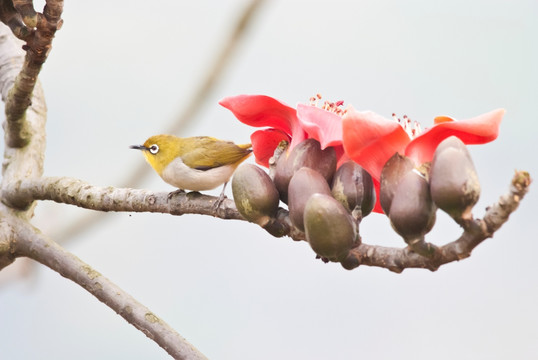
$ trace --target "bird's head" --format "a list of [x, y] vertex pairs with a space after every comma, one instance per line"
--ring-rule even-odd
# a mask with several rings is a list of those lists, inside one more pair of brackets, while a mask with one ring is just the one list
[[155, 135], [146, 140], [143, 145], [133, 145], [129, 147], [133, 149], [141, 150], [149, 164], [154, 168], [157, 173], [161, 174], [165, 167], [172, 161], [179, 156], [181, 156], [181, 152], [183, 148], [182, 143], [182, 139], [172, 135]]

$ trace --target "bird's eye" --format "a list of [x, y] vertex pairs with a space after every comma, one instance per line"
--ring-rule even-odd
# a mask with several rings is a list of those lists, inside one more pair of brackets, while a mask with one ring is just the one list
[[154, 144], [149, 147], [149, 149], [150, 153], [154, 154], [154, 155], [158, 153], [159, 149], [158, 145]]

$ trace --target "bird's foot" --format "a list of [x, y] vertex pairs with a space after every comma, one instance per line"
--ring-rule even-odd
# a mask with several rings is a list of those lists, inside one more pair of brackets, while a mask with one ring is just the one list
[[214, 209], [215, 211], [218, 210], [218, 209], [226, 197], [225, 194], [225, 190], [227, 183], [226, 181], [223, 185], [222, 191], [221, 192], [218, 198], [215, 202], [214, 205]]
[[222, 192], [219, 196], [215, 202], [213, 206], [214, 208], [214, 210], [218, 210], [223, 201], [227, 198], [224, 194], [224, 192]]

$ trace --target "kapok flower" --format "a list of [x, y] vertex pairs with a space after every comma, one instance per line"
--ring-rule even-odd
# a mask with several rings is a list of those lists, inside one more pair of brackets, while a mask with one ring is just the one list
[[319, 141], [322, 149], [331, 146], [335, 147], [337, 158], [341, 161], [345, 158], [342, 143], [342, 115], [346, 112], [341, 108], [343, 102], [330, 103], [326, 101], [322, 108], [317, 107], [317, 101], [321, 98], [320, 94], [310, 99], [310, 104], [300, 104], [295, 109], [272, 97], [261, 95], [240, 95], [222, 99], [219, 103], [231, 111], [243, 123], [256, 127], [265, 127], [266, 129], [255, 131], [251, 136], [253, 151], [257, 163], [264, 166], [268, 167], [268, 161], [273, 155], [275, 149], [282, 140], [290, 142], [288, 151], [307, 138], [313, 138]]
[[[342, 120], [343, 136], [343, 144], [346, 154], [370, 173], [373, 179], [377, 194], [379, 195], [379, 182], [382, 168], [390, 157], [397, 153], [408, 156], [418, 165], [431, 161], [436, 148], [447, 137], [456, 136], [466, 144], [482, 144], [495, 140], [498, 135], [500, 123], [505, 112], [505, 109], [498, 109], [469, 119], [458, 121], [448, 116], [442, 116], [434, 118], [434, 125], [422, 133], [418, 123], [413, 123], [405, 115], [402, 121], [393, 114], [393, 120], [389, 120], [371, 111], [359, 112], [349, 106]], [[373, 211], [382, 212], [379, 202], [378, 200]]]
[[448, 137], [455, 136], [459, 138], [466, 144], [483, 144], [494, 140], [498, 137], [500, 123], [505, 112], [505, 109], [497, 109], [473, 118], [458, 121], [448, 116], [442, 116], [434, 118], [434, 126], [421, 133], [419, 123], [413, 123], [405, 115], [402, 121], [393, 115], [394, 119], [389, 120], [371, 111], [360, 112], [349, 106], [343, 118], [343, 144], [346, 154], [370, 173], [372, 177], [379, 180], [382, 169], [387, 160], [397, 152], [414, 160], [417, 165], [431, 161], [434, 153], [439, 143]]

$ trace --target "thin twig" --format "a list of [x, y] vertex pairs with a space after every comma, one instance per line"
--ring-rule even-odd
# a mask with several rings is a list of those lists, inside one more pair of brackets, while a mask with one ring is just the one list
[[21, 0], [14, 2], [14, 7], [21, 16], [26, 26], [31, 29], [28, 35], [22, 36], [26, 43], [23, 47], [26, 52], [26, 56], [20, 72], [8, 95], [5, 107], [6, 117], [6, 145], [15, 148], [19, 148], [28, 144], [32, 135], [26, 120], [26, 111], [32, 103], [32, 93], [36, 85], [39, 73], [50, 52], [53, 37], [62, 24], [61, 15], [63, 8], [63, 0], [48, 0], [42, 14], [35, 13], [31, 1]]

